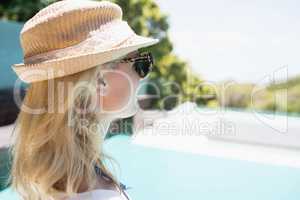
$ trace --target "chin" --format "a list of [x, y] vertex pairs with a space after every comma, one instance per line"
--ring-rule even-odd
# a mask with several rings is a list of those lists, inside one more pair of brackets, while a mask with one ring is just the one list
[[127, 118], [133, 116], [138, 112], [138, 108], [135, 106], [131, 106], [130, 108], [126, 109], [125, 109], [119, 113], [119, 117], [122, 118]]
[[126, 118], [131, 117], [137, 113], [138, 109], [134, 108], [135, 109], [128, 110], [124, 112], [121, 113], [121, 118]]

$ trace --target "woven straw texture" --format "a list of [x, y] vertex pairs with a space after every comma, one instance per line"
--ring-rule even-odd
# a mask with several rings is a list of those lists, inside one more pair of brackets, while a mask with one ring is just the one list
[[140, 48], [152, 45], [158, 43], [158, 39], [137, 35], [130, 27], [127, 22], [122, 20], [122, 9], [116, 4], [107, 1], [79, 0], [64, 0], [52, 4], [42, 9], [35, 15], [25, 23], [20, 33], [20, 39], [24, 57], [24, 63], [15, 64], [11, 67], [16, 72], [20, 79], [26, 82], [32, 82], [50, 79], [76, 73], [118, 58]]

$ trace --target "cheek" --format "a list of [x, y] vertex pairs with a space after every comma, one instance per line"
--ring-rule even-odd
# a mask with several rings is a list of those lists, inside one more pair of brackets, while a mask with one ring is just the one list
[[122, 71], [116, 71], [122, 73], [108, 73], [106, 79], [109, 86], [107, 92], [105, 96], [103, 96], [103, 108], [107, 111], [117, 110], [121, 109], [127, 105], [130, 100], [135, 94], [136, 89], [138, 85], [138, 80], [135, 79], [130, 72]]

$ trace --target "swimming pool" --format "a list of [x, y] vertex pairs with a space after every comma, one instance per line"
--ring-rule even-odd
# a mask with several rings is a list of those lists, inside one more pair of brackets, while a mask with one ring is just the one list
[[[298, 200], [300, 197], [300, 168], [280, 166], [230, 159], [181, 152], [169, 150], [164, 150], [131, 143], [130, 137], [122, 135], [120, 136], [115, 136], [105, 142], [105, 150], [119, 162], [122, 171], [119, 175], [122, 182], [132, 188], [128, 190], [129, 195], [135, 200], [168, 200], [166, 199], [179, 200], [201, 199], [210, 200], [254, 200], [283, 200]], [[19, 198], [8, 189], [0, 193], [0, 200], [15, 200]]]

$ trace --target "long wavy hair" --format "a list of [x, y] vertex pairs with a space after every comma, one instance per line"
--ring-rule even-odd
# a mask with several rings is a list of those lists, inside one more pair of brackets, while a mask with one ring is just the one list
[[81, 183], [84, 181], [88, 186], [88, 190], [92, 189], [96, 183], [95, 163], [105, 173], [109, 175], [117, 186], [119, 182], [104, 163], [104, 159], [108, 158], [109, 161], [116, 161], [108, 155], [104, 155], [102, 148], [103, 140], [103, 135], [107, 129], [100, 125], [105, 116], [101, 116], [96, 110], [90, 109], [97, 100], [97, 89], [98, 83], [97, 74], [103, 67], [107, 67], [111, 63], [106, 63], [78, 73], [54, 79], [50, 81], [42, 81], [31, 83], [28, 88], [22, 104], [21, 110], [16, 121], [16, 127], [12, 137], [13, 142], [10, 148], [11, 162], [12, 166], [8, 182], [25, 200], [34, 200], [55, 199], [63, 197], [69, 197], [77, 193]]

